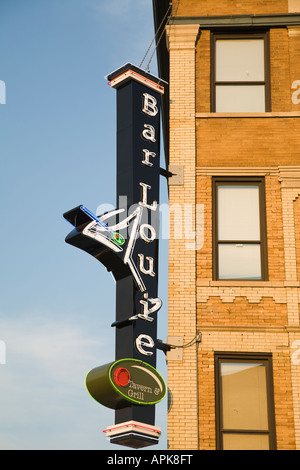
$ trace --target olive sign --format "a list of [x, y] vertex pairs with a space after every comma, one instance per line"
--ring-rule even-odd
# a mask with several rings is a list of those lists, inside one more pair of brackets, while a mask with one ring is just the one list
[[166, 385], [162, 377], [155, 368], [142, 361], [128, 358], [119, 360], [96, 368], [90, 371], [86, 377], [86, 386], [89, 393], [96, 401], [105, 406], [114, 409], [118, 409], [128, 407], [129, 403], [143, 406], [153, 405], [161, 401], [166, 394]]

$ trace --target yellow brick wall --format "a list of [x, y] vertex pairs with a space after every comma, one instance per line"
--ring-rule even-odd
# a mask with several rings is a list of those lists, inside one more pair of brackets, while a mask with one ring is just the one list
[[208, 30], [201, 30], [198, 41], [196, 47], [196, 87], [197, 91], [196, 96], [196, 112], [201, 113], [209, 113], [211, 108], [210, 104], [210, 100], [211, 66], [211, 49], [210, 40], [211, 32]]
[[291, 91], [290, 64], [288, 59], [289, 55], [289, 38], [287, 28], [279, 28], [277, 29], [271, 29], [270, 34], [270, 64], [271, 86], [271, 106], [272, 112], [279, 112], [290, 111], [292, 110]]
[[173, 0], [172, 3], [177, 8], [177, 16], [204, 16], [209, 15], [213, 16], [228, 15], [255, 14], [265, 14], [284, 13], [288, 12], [288, 0], [266, 0], [262, 1], [258, 0], [252, 0], [248, 1], [242, 0], [224, 0], [217, 2], [210, 0], [178, 0]]
[[293, 112], [300, 113], [300, 104], [293, 104], [292, 95], [298, 88], [293, 89], [292, 85], [299, 82], [296, 86], [300, 88], [300, 30], [295, 27], [271, 29], [270, 34], [271, 107], [271, 113], [267, 113], [264, 117], [258, 114], [254, 119], [252, 115], [237, 115], [225, 114], [220, 117], [218, 114], [211, 114], [210, 61], [210, 31], [202, 31], [196, 46], [196, 74], [197, 158], [197, 166], [245, 166], [292, 165], [300, 163], [300, 142], [299, 123], [300, 115], [295, 119]]
[[259, 303], [250, 302], [243, 296], [237, 297], [231, 302], [224, 302], [217, 296], [211, 296], [206, 303], [198, 303], [197, 312], [197, 320], [200, 325], [229, 326], [255, 326], [259, 325], [268, 326], [285, 326], [287, 323], [287, 310], [286, 305], [275, 302], [273, 298], [262, 298]]
[[[300, 28], [296, 26], [286, 28], [278, 28], [270, 30], [270, 66], [271, 88], [271, 108], [272, 112], [284, 112], [299, 111], [299, 106], [293, 104], [291, 97], [296, 88], [292, 90], [292, 85], [295, 81], [300, 80]], [[209, 30], [202, 30], [199, 37], [196, 48], [196, 83], [197, 87], [196, 102], [196, 109], [198, 113], [209, 113], [211, 110], [210, 100], [211, 101], [210, 75], [211, 71], [211, 51], [210, 36], [211, 34]]]
[[300, 103], [299, 105], [300, 99], [300, 93], [296, 92], [300, 89], [300, 26], [288, 27], [289, 47], [289, 54], [290, 80], [293, 93], [296, 93], [296, 97], [298, 99], [296, 103], [292, 101], [292, 110], [299, 111]]
[[[229, 115], [213, 116], [210, 112], [210, 31], [203, 31], [198, 35], [198, 25], [172, 25], [168, 26], [168, 45], [170, 57], [170, 164], [183, 166], [183, 184], [175, 185], [169, 180], [169, 208], [179, 207], [183, 216], [185, 205], [192, 207], [192, 216], [189, 222], [191, 231], [196, 227], [196, 204], [204, 210], [201, 225], [203, 244], [195, 249], [184, 233], [178, 238], [176, 228], [177, 218], [171, 215], [169, 253], [169, 338], [182, 344], [192, 340], [197, 330], [202, 332], [202, 342], [189, 348], [172, 350], [168, 355], [168, 384], [170, 391], [170, 408], [168, 420], [169, 449], [215, 449], [215, 402], [214, 355], [215, 351], [265, 352], [272, 353], [273, 363], [276, 428], [278, 449], [300, 449], [300, 336], [299, 317], [300, 295], [300, 146], [299, 120], [300, 106], [292, 102], [292, 82], [300, 78], [300, 36], [298, 27], [273, 29], [270, 33], [271, 53], [272, 112], [264, 115], [246, 116]], [[269, 281], [261, 282], [241, 282], [212, 281], [212, 175], [253, 175], [265, 176]], [[179, 15], [234, 14], [237, 7], [240, 14], [287, 12], [288, 2], [218, 2], [218, 13], [212, 2], [181, 0], [178, 7]]]
[[[169, 195], [170, 207], [178, 205], [182, 210], [194, 200], [196, 192], [195, 139], [195, 97], [194, 93], [195, 75], [194, 59], [195, 53], [194, 47], [198, 26], [189, 25], [180, 27], [169, 26], [170, 70], [170, 165], [184, 165], [184, 186], [169, 187]], [[170, 224], [170, 231], [173, 235], [169, 243], [169, 296], [168, 305], [171, 318], [169, 325], [169, 335], [176, 336], [180, 335], [185, 343], [190, 340], [196, 329], [195, 271], [196, 267], [196, 254], [195, 249], [191, 249], [190, 242], [182, 237], [177, 238], [177, 231], [182, 229], [181, 222], [176, 229], [177, 220], [171, 217]], [[192, 348], [183, 351], [184, 361], [184, 368], [181, 361], [170, 362], [168, 366], [168, 385], [172, 398], [172, 404], [168, 417], [168, 441], [171, 449], [197, 449], [198, 445], [197, 398], [197, 365], [195, 352]], [[190, 218], [190, 228], [191, 232], [195, 231], [195, 217]]]
[[298, 196], [297, 198], [294, 202], [294, 209], [295, 225], [296, 245], [296, 249], [297, 269], [297, 276], [299, 281], [300, 279], [300, 199]]
[[202, 118], [197, 119], [197, 166], [234, 167], [238, 167], [292, 165], [300, 163], [300, 141], [299, 124], [300, 120], [287, 117], [273, 117], [275, 118], [261, 117], [254, 118], [246, 117], [230, 117], [229, 114], [227, 118], [222, 117]]
[[282, 209], [281, 192], [281, 188], [278, 180], [278, 176], [271, 176], [265, 175], [265, 182], [266, 204], [267, 235], [268, 265], [269, 281], [285, 281], [285, 276], [284, 252], [283, 229]]
[[245, 331], [238, 327], [230, 330], [223, 327], [211, 329], [202, 327], [202, 343], [199, 347], [198, 353], [199, 377], [198, 385], [199, 391], [199, 443], [202, 450], [216, 450], [215, 427], [215, 405], [214, 401], [215, 393], [214, 358], [214, 351], [257, 352], [272, 352], [274, 392], [274, 402], [276, 422], [277, 450], [295, 450], [295, 440], [292, 386], [289, 343], [288, 334], [282, 329], [267, 329], [259, 331]]
[[204, 242], [202, 247], [197, 253], [197, 279], [212, 279], [212, 186], [211, 177], [199, 176], [197, 179], [197, 201], [196, 199], [198, 205], [203, 205], [204, 213], [204, 236], [203, 238]]
[[[273, 176], [265, 175], [266, 199], [267, 238], [268, 254], [269, 281], [284, 281], [285, 277], [283, 231], [281, 192], [280, 182], [278, 180], [278, 176]], [[199, 176], [197, 179], [197, 203], [204, 205], [204, 243], [202, 248], [197, 254], [197, 278], [208, 279], [212, 278], [212, 177]]]

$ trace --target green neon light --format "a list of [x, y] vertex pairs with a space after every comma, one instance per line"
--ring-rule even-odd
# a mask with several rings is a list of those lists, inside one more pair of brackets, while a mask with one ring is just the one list
[[113, 236], [113, 240], [119, 245], [123, 245], [125, 243], [125, 239], [120, 233], [116, 232], [114, 232], [112, 236]]

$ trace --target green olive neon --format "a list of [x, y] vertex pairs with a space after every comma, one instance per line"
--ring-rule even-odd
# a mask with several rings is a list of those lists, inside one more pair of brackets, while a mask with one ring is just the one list
[[125, 243], [125, 239], [122, 235], [117, 232], [114, 232], [113, 235], [113, 240], [119, 245], [123, 245]]

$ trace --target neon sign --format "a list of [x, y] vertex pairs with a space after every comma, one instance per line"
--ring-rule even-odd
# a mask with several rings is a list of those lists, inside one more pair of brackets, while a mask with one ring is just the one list
[[[115, 361], [129, 358], [140, 361], [154, 369], [156, 365], [156, 352], [159, 347], [157, 337], [157, 314], [163, 304], [158, 295], [158, 243], [159, 225], [160, 135], [160, 102], [166, 83], [129, 63], [107, 76], [110, 87], [117, 89], [117, 202], [126, 196], [127, 206], [118, 208], [98, 217], [82, 204], [64, 214], [65, 219], [73, 225], [74, 229], [66, 238], [66, 242], [87, 252], [100, 261], [113, 275], [116, 281], [116, 317], [112, 325], [116, 330]], [[135, 391], [129, 386], [129, 394], [116, 409], [115, 416], [116, 424], [133, 420], [147, 424], [146, 428], [154, 424], [155, 414], [152, 402], [140, 400], [139, 404], [145, 406], [135, 406]], [[126, 371], [119, 371], [121, 382], [126, 376]], [[126, 408], [121, 413], [119, 408]], [[141, 441], [145, 442], [145, 435]]]
[[107, 407], [114, 409], [120, 408], [128, 406], [128, 402], [141, 406], [150, 405], [154, 405], [163, 399], [166, 393], [166, 385], [164, 380], [157, 370], [145, 362], [139, 361], [135, 359], [127, 358], [95, 368], [86, 375], [86, 386], [89, 393], [95, 400]]

